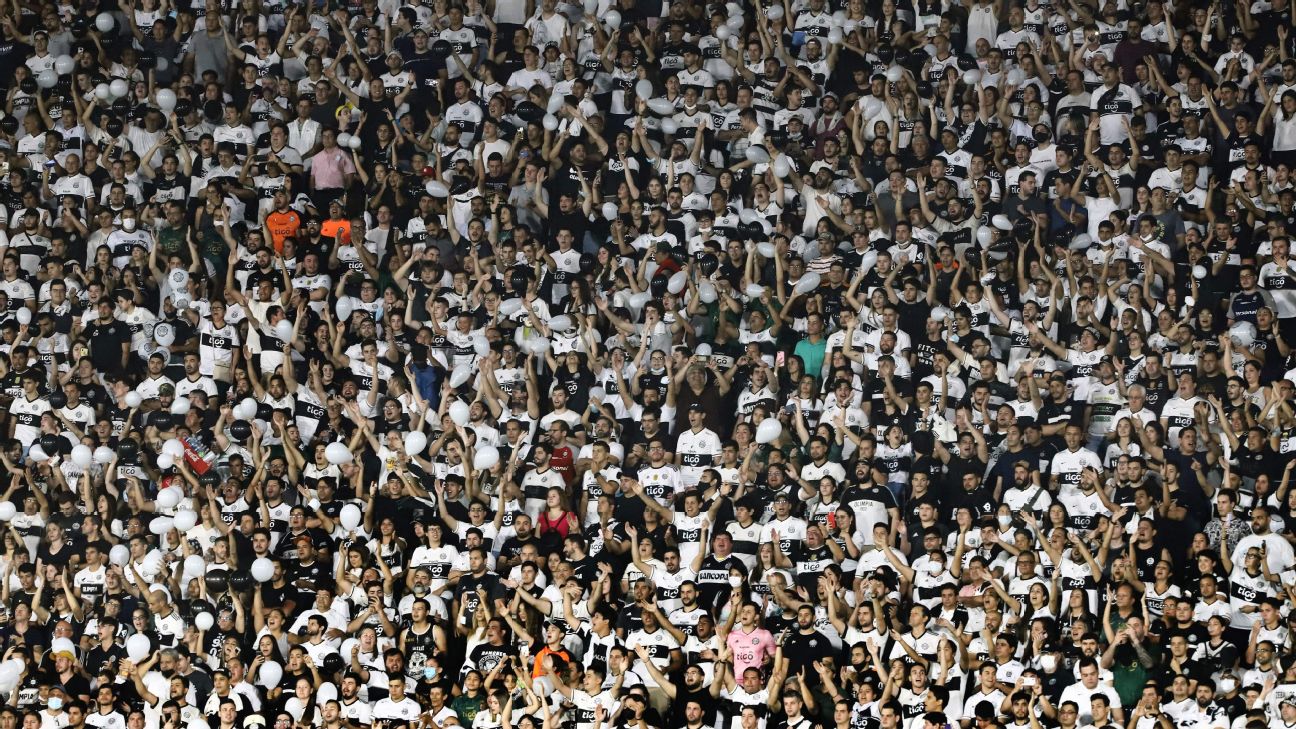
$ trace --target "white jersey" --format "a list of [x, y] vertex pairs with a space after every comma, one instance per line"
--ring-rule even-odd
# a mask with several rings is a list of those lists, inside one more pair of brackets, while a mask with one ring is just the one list
[[697, 484], [703, 471], [708, 468], [712, 467], [721, 453], [721, 440], [715, 432], [704, 427], [701, 431], [695, 432], [690, 429], [680, 434], [676, 444], [676, 452], [681, 464], [681, 477], [685, 487], [691, 487]]

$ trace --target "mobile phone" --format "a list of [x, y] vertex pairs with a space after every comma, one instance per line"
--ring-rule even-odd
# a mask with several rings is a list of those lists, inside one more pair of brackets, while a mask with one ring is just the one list
[[785, 364], [786, 354], [783, 350], [776, 353], [776, 366], [781, 367]]
[[1036, 681], [1035, 677], [1029, 676], [1024, 676], [1022, 682], [1023, 687], [1033, 687], [1036, 685]]

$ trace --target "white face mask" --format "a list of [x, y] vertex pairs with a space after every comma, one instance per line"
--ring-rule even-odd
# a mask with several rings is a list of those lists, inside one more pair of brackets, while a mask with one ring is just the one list
[[1222, 696], [1233, 692], [1237, 687], [1237, 682], [1235, 678], [1231, 677], [1222, 677], [1217, 684], [1217, 694]]
[[1040, 663], [1042, 668], [1047, 672], [1052, 672], [1056, 670], [1058, 661], [1056, 656], [1051, 654], [1045, 654], [1040, 656]]
[[1007, 528], [1011, 525], [1012, 521], [1011, 516], [1005, 515], [999, 515], [997, 519], [998, 523], [1001, 528]]
[[729, 576], [728, 580], [731, 587], [738, 587], [742, 584], [743, 580], [740, 576]]
[[944, 569], [943, 564], [936, 562], [932, 562], [928, 569], [931, 575], [936, 576], [942, 573]]
[[136, 220], [133, 218], [122, 218], [121, 222], [123, 230], [129, 232], [134, 230], [136, 226]]

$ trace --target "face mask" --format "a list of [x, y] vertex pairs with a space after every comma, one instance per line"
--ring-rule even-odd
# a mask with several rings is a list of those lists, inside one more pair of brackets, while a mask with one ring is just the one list
[[1007, 515], [999, 515], [997, 518], [998, 523], [1001, 528], [1006, 528], [1010, 526], [1012, 522], [1012, 518]]
[[729, 576], [728, 580], [731, 587], [738, 587], [742, 584], [743, 580], [740, 576]]
[[1056, 670], [1057, 666], [1057, 656], [1050, 654], [1045, 654], [1040, 656], [1040, 663], [1042, 668], [1047, 672], [1052, 672]]
[[48, 701], [48, 705], [49, 709], [54, 710], [58, 710], [62, 708], [63, 704], [63, 699], [60, 697], [51, 697]]
[[1237, 687], [1237, 682], [1235, 678], [1231, 677], [1222, 677], [1217, 684], [1218, 694], [1221, 695], [1226, 695], [1232, 693]]
[[928, 569], [930, 574], [934, 576], [941, 574], [944, 568], [942, 564], [934, 562], [930, 564]]
[[1049, 138], [1049, 134], [1046, 132], [1036, 132], [1033, 136], [1035, 141], [1040, 144], [1044, 144], [1048, 142]]
[[122, 226], [123, 230], [128, 231], [132, 231], [136, 228], [136, 223], [135, 219], [131, 218], [122, 218]]
[[425, 680], [434, 680], [437, 674], [437, 668], [429, 666], [424, 668], [423, 673]]

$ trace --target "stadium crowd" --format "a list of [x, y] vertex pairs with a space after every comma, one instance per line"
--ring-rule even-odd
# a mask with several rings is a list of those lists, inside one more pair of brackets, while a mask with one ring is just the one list
[[1296, 65], [1291, 0], [503, 0], [14, 0], [0, 9], [0, 467], [0, 729], [1296, 729], [1296, 392], [1296, 274], [1289, 228], [1296, 224]]

